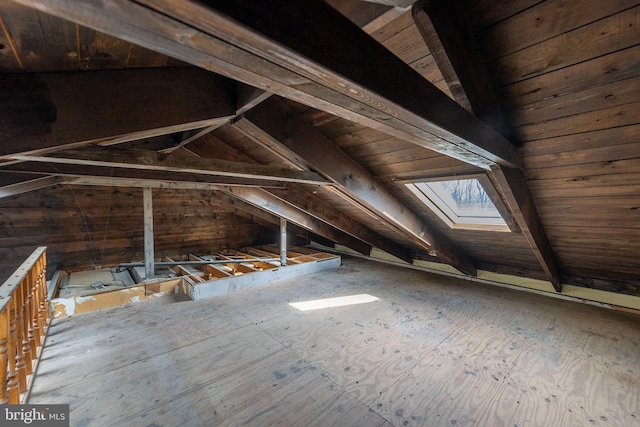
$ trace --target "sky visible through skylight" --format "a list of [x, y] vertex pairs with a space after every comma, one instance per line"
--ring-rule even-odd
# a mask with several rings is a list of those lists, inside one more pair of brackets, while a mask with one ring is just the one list
[[507, 231], [508, 227], [503, 218], [484, 188], [482, 183], [476, 178], [459, 179], [412, 183], [406, 184], [407, 188], [413, 192], [416, 197], [451, 227], [475, 229], [487, 229], [482, 227], [489, 226], [491, 230], [502, 231]]
[[460, 179], [462, 180], [441, 181], [426, 183], [440, 199], [445, 204], [459, 217], [496, 217], [501, 218], [500, 214], [484, 189], [477, 179]]

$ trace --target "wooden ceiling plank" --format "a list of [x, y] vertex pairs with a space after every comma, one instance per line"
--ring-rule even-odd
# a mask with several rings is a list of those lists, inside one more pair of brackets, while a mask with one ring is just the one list
[[76, 165], [99, 166], [148, 170], [183, 172], [189, 173], [244, 178], [251, 178], [284, 182], [297, 182], [318, 185], [329, 185], [328, 181], [314, 172], [285, 169], [270, 166], [212, 159], [195, 158], [190, 156], [168, 156], [154, 151], [125, 149], [110, 147], [89, 146], [78, 149], [71, 149], [45, 155], [13, 155], [12, 159], [33, 162], [58, 163]]
[[[84, 0], [80, 8], [75, 0], [15, 1], [112, 34], [221, 74], [379, 130], [487, 169], [494, 163], [521, 166], [521, 156], [510, 143], [458, 105], [328, 5], [321, 1], [292, 3], [279, 0], [268, 2], [224, 2], [203, 4], [190, 1], [139, 1], [148, 7], [141, 7], [129, 0], [115, 0], [108, 5], [94, 0]], [[353, 48], [327, 50], [325, 46], [338, 46], [347, 39]], [[333, 31], [325, 31], [329, 22]]]
[[[473, 35], [453, 0], [419, 0], [413, 7], [412, 11], [415, 22], [450, 86], [455, 98], [502, 134], [508, 135], [508, 131], [486, 69]], [[537, 259], [556, 291], [561, 292], [560, 273], [557, 261], [543, 227], [525, 178], [521, 170], [506, 168], [500, 165], [493, 165], [488, 175], [502, 196]]]
[[[578, 64], [618, 51], [637, 46], [640, 41], [640, 34], [637, 29], [640, 25], [640, 7], [635, 1], [631, 0], [626, 5], [635, 4], [633, 8], [608, 16], [585, 25], [575, 27], [571, 30], [501, 57], [489, 63], [499, 85], [504, 86]], [[598, 14], [604, 13], [604, 8], [597, 7]], [[617, 1], [611, 1], [606, 5], [613, 5]], [[595, 7], [585, 6], [586, 11]], [[575, 25], [575, 21], [571, 20], [571, 25]]]
[[377, 31], [409, 10], [409, 6], [405, 7], [394, 7], [390, 9], [381, 15], [377, 17], [363, 26], [361, 27], [366, 33], [371, 34]]
[[640, 54], [640, 44], [636, 46], [604, 55], [584, 62], [524, 80], [499, 89], [500, 98], [506, 100], [516, 108], [522, 108], [542, 100], [564, 96], [635, 77], [640, 73], [640, 61], [635, 60]]
[[[565, 0], [553, 2], [541, 2], [518, 13], [494, 25], [479, 33], [478, 43], [487, 61], [496, 59], [497, 55], [503, 56], [524, 49], [580, 27], [587, 25], [604, 17], [612, 15], [637, 5], [637, 0], [610, 0], [606, 2], [601, 2], [597, 0]], [[542, 17], [550, 17], [561, 16], [570, 10], [572, 19], [545, 19]], [[501, 49], [495, 49], [498, 45]]]
[[109, 71], [57, 73], [2, 74], [0, 78], [0, 88], [4, 94], [0, 109], [3, 120], [0, 124], [0, 157], [18, 153], [25, 153], [87, 143], [111, 144], [225, 123], [236, 114], [234, 87], [232, 81], [203, 70], [182, 68], [178, 69], [145, 69]]
[[366, 171], [323, 135], [307, 123], [295, 117], [288, 117], [286, 106], [282, 101], [273, 98], [268, 102], [247, 113], [244, 118], [251, 122], [271, 139], [283, 145], [283, 150], [292, 152], [306, 161], [313, 169], [318, 171], [331, 180], [339, 191], [348, 195], [349, 199], [359, 207], [364, 207], [386, 223], [390, 225], [422, 247], [438, 254], [439, 258], [466, 274], [475, 275], [476, 271], [472, 258], [458, 248], [447, 238], [429, 225], [408, 209]]

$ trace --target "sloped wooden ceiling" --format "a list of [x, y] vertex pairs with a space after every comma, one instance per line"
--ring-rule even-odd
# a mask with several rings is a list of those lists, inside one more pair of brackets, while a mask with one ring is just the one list
[[[0, 5], [2, 90], [9, 101], [0, 106], [2, 206], [10, 206], [17, 194], [34, 189], [41, 198], [49, 192], [41, 187], [75, 184], [167, 187], [210, 192], [219, 203], [274, 221], [280, 216], [312, 233], [367, 254], [375, 246], [407, 262], [416, 257], [447, 263], [470, 275], [481, 269], [550, 280], [560, 289], [560, 282], [640, 295], [640, 215], [638, 207], [640, 190], [639, 83], [640, 7], [633, 1], [587, 2], [577, 0], [420, 2], [415, 4], [329, 0], [324, 2], [231, 2], [115, 1], [107, 8], [97, 1], [1, 1]], [[490, 174], [517, 224], [517, 231], [504, 233], [450, 229], [404, 188], [407, 180], [464, 176], [471, 173]], [[449, 35], [437, 31], [443, 20], [431, 11], [445, 3], [467, 23]], [[487, 87], [466, 76], [455, 58], [486, 71]], [[497, 99], [482, 105], [473, 100], [474, 92]], [[446, 47], [461, 34], [465, 35], [460, 50]], [[503, 116], [485, 112], [500, 107]], [[187, 62], [217, 73], [190, 68]]]

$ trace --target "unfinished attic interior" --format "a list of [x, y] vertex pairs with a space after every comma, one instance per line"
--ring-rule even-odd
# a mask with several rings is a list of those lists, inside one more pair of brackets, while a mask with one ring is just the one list
[[359, 425], [364, 426], [640, 426], [640, 3], [636, 0], [328, 0], [324, 1], [0, 0], [0, 291], [0, 403], [69, 404], [71, 426]]

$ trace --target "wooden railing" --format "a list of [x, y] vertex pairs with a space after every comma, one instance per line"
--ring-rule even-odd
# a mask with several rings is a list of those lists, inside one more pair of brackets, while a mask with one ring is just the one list
[[26, 403], [28, 393], [33, 377], [39, 359], [50, 317], [45, 274], [46, 258], [46, 247], [39, 247], [31, 255], [0, 288], [0, 404], [11, 404]]

